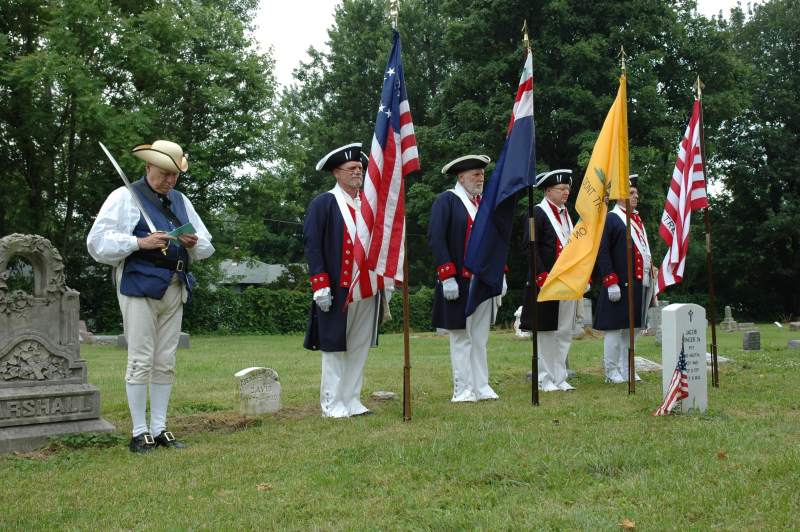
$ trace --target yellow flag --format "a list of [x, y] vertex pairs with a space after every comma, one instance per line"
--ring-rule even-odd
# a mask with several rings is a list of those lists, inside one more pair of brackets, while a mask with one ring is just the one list
[[576, 300], [582, 298], [595, 263], [607, 214], [607, 199], [610, 193], [612, 199], [627, 198], [629, 194], [629, 171], [626, 92], [626, 78], [624, 73], [620, 78], [617, 96], [606, 118], [594, 147], [576, 202], [576, 209], [581, 217], [549, 274], [538, 296], [538, 301], [559, 300]]

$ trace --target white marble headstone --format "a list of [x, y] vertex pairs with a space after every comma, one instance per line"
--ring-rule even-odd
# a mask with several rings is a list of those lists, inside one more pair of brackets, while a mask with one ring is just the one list
[[707, 323], [705, 309], [697, 304], [670, 304], [662, 310], [662, 397], [665, 395], [677, 363], [682, 346], [686, 355], [688, 383], [688, 397], [681, 401], [680, 410], [676, 407], [675, 411], [686, 412], [705, 412], [707, 408], [706, 334]]
[[251, 367], [239, 371], [234, 375], [239, 385], [239, 412], [244, 415], [256, 415], [277, 412], [281, 407], [280, 397], [281, 393], [281, 387], [278, 375], [273, 369], [261, 367]]

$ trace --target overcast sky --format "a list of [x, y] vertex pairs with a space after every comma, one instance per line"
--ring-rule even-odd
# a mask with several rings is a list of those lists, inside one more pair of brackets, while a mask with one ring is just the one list
[[[293, 70], [302, 61], [309, 60], [306, 52], [310, 46], [322, 48], [327, 40], [327, 29], [332, 25], [335, 6], [339, 4], [341, 0], [261, 0], [255, 23], [257, 27], [255, 35], [263, 48], [274, 47], [274, 57], [276, 61], [276, 78], [282, 86], [291, 83]], [[737, 4], [737, 0], [698, 0], [698, 10], [708, 17], [717, 14], [721, 9], [726, 16], [731, 8]], [[749, 0], [744, 0], [741, 4], [746, 5]]]

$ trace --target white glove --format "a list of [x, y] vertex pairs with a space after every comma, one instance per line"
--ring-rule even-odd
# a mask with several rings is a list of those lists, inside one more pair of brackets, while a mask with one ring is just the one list
[[502, 283], [502, 287], [501, 291], [500, 296], [503, 297], [506, 295], [508, 287], [507, 284], [506, 277], [507, 276], [503, 275]]
[[443, 290], [443, 295], [445, 299], [450, 301], [458, 299], [459, 295], [459, 288], [457, 282], [454, 277], [450, 277], [442, 282]]
[[330, 290], [330, 287], [325, 287], [315, 291], [312, 298], [322, 312], [328, 312], [331, 306], [332, 302], [332, 298]]
[[621, 297], [621, 292], [620, 288], [618, 284], [614, 284], [608, 287], [608, 297], [611, 302], [616, 302], [620, 301]]

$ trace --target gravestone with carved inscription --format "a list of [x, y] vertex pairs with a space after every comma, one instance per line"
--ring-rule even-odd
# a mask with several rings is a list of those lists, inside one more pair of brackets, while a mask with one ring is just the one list
[[233, 376], [237, 379], [239, 386], [239, 412], [243, 415], [257, 415], [276, 412], [280, 410], [281, 406], [280, 398], [281, 390], [278, 374], [272, 368], [256, 367], [249, 367], [238, 372]]
[[[115, 427], [100, 418], [100, 395], [98, 389], [88, 383], [86, 362], [80, 358], [79, 325], [79, 293], [66, 286], [63, 262], [59, 253], [46, 238], [34, 235], [11, 234], [0, 239], [0, 453], [31, 450], [46, 443], [49, 437], [71, 433], [112, 431]], [[33, 279], [30, 291], [16, 288], [8, 268], [10, 259], [22, 258], [30, 264]]]
[[671, 304], [662, 309], [662, 391], [665, 396], [681, 353], [685, 353], [688, 390], [688, 397], [681, 400], [680, 407], [675, 408], [674, 412], [705, 412], [707, 408], [706, 332], [707, 324], [705, 309], [697, 304]]

